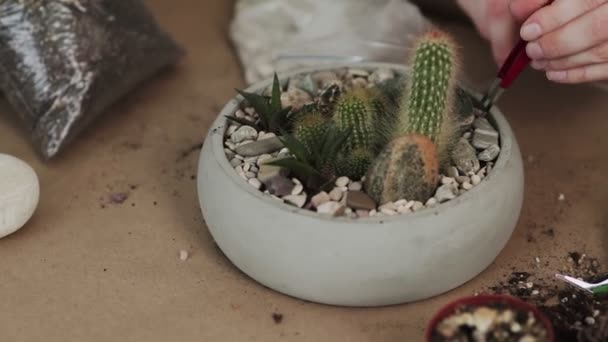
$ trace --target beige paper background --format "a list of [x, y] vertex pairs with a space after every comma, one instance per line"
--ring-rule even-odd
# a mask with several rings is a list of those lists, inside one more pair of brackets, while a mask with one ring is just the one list
[[[20, 231], [0, 241], [0, 341], [342, 341], [420, 341], [424, 326], [435, 310], [453, 298], [471, 294], [504, 278], [513, 268], [536, 271], [534, 256], [550, 264], [539, 271], [551, 275], [570, 250], [582, 251], [608, 262], [603, 246], [607, 243], [606, 212], [608, 184], [604, 175], [608, 172], [606, 95], [588, 86], [563, 86], [547, 83], [541, 74], [528, 71], [499, 102], [518, 137], [524, 156], [534, 155], [534, 162], [526, 162], [526, 190], [523, 214], [514, 235], [495, 263], [478, 277], [452, 292], [419, 303], [372, 309], [348, 309], [308, 303], [278, 294], [257, 284], [234, 268], [213, 245], [198, 207], [195, 181], [198, 151], [183, 155], [201, 142], [218, 110], [243, 84], [238, 62], [226, 35], [233, 4], [223, 0], [149, 0], [149, 4], [163, 25], [188, 49], [188, 55], [176, 69], [158, 77], [113, 107], [57, 159], [45, 164], [37, 157], [6, 105], [0, 106], [0, 151], [20, 157], [30, 163], [39, 174], [42, 187], [40, 206], [32, 220]], [[454, 33], [462, 44], [467, 74], [473, 83], [485, 84], [495, 73], [487, 46], [468, 27], [452, 22], [445, 27]], [[102, 199], [115, 191], [129, 191], [127, 202], [101, 209]], [[187, 249], [191, 257], [183, 263], [178, 257], [180, 249]], [[281, 324], [275, 324], [271, 315], [276, 311], [284, 315]], [[554, 239], [542, 234], [547, 227], [556, 229]], [[566, 194], [566, 202], [557, 201], [559, 192]]]

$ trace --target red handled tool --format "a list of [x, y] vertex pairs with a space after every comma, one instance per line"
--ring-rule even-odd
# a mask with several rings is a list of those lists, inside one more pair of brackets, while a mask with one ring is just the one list
[[[526, 48], [527, 42], [522, 39], [520, 39], [507, 58], [500, 69], [496, 78], [491, 85], [487, 93], [482, 100], [481, 104], [486, 112], [489, 111], [492, 106], [498, 99], [505, 89], [509, 87], [516, 78], [529, 63], [531, 61], [526, 52]], [[549, 0], [545, 6], [550, 4], [555, 0]]]

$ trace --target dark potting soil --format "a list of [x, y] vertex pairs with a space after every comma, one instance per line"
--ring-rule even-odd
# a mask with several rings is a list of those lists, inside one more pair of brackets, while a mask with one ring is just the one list
[[161, 69], [177, 62], [184, 52], [158, 25], [141, 0], [0, 0], [0, 89], [22, 120], [41, 154], [47, 159], [54, 156], [95, 118], [111, 105]]
[[[521, 299], [535, 306], [548, 317], [552, 324], [555, 332], [557, 342], [591, 342], [608, 341], [608, 296], [595, 296], [555, 279], [543, 278], [531, 272], [512, 272], [507, 280], [489, 288], [489, 293], [508, 294]], [[603, 272], [602, 268], [597, 259], [589, 257], [582, 253], [572, 251], [566, 258], [566, 262], [561, 272], [591, 282], [597, 282], [608, 279], [608, 272]]]
[[530, 341], [539, 342], [547, 341], [548, 333], [541, 321], [536, 318], [533, 313], [514, 309], [504, 304], [497, 303], [484, 306], [473, 306], [463, 305], [457, 308], [456, 312], [440, 322], [431, 337], [431, 342], [466, 342], [471, 341], [506, 342]]

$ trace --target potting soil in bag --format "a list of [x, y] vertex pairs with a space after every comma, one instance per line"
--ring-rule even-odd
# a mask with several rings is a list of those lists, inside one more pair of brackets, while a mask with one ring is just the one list
[[141, 0], [0, 0], [0, 89], [22, 119], [41, 153], [47, 159], [54, 156], [96, 117], [107, 109], [110, 105], [161, 69], [175, 63], [183, 54], [183, 50], [159, 26]]

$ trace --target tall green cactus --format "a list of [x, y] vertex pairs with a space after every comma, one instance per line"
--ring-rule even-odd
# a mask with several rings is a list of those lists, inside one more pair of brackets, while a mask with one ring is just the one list
[[458, 131], [457, 121], [454, 117], [456, 82], [459, 65], [455, 44], [449, 35], [436, 29], [421, 36], [414, 46], [410, 63], [412, 70], [402, 97], [396, 120], [396, 127], [392, 133], [392, 140], [387, 144], [368, 170], [364, 186], [369, 195], [381, 204], [402, 199], [425, 201], [431, 196], [438, 180], [439, 169], [447, 161]]
[[412, 68], [411, 77], [408, 83], [401, 103], [396, 134], [398, 136], [414, 133], [426, 136], [436, 145], [439, 159], [442, 163], [448, 159], [450, 150], [454, 143], [459, 128], [454, 114], [456, 103], [456, 83], [460, 65], [454, 41], [448, 34], [438, 30], [433, 30], [421, 36], [415, 45], [410, 63]]

